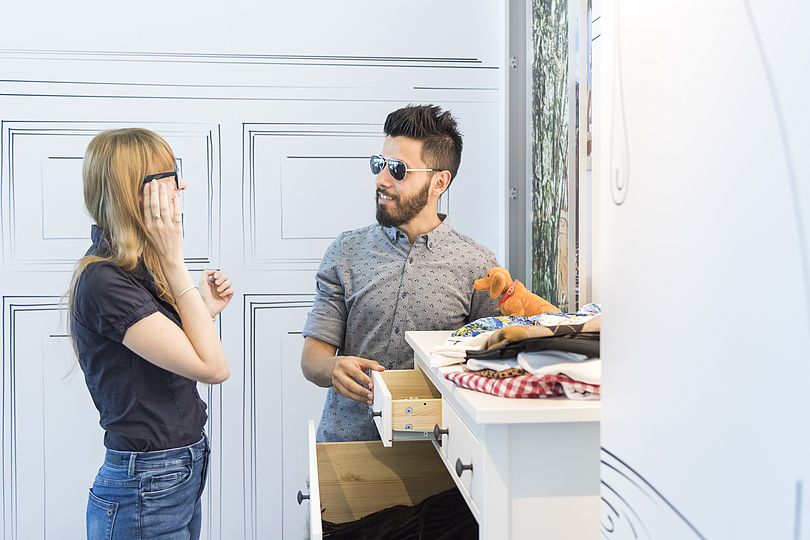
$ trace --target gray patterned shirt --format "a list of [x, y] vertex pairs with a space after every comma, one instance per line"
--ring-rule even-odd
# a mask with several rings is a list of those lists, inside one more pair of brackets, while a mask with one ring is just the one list
[[[357, 356], [377, 361], [387, 369], [413, 369], [413, 352], [404, 339], [405, 332], [412, 330], [454, 330], [475, 319], [500, 314], [495, 301], [485, 292], [474, 291], [473, 282], [498, 263], [491, 251], [453, 229], [446, 218], [442, 223], [432, 231], [423, 235], [411, 246], [406, 235], [395, 228], [385, 228], [377, 224], [343, 233], [327, 248], [316, 278], [317, 294], [303, 331], [304, 337], [310, 336], [338, 347], [338, 355]], [[329, 388], [317, 435], [318, 441], [374, 440], [380, 438], [372, 421], [368, 419], [368, 405], [344, 397]]]

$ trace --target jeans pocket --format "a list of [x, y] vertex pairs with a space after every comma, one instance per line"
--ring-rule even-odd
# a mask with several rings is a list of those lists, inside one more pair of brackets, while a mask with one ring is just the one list
[[151, 476], [143, 492], [144, 497], [152, 498], [170, 494], [182, 488], [182, 486], [191, 480], [193, 471], [192, 466], [183, 466], [172, 470], [165, 470], [158, 474]]
[[112, 537], [115, 521], [119, 505], [117, 502], [112, 502], [102, 499], [95, 495], [91, 489], [89, 493], [86, 516], [87, 540], [110, 540]]

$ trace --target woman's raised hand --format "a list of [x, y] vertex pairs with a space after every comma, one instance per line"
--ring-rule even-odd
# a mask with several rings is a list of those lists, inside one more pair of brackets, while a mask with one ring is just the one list
[[157, 179], [144, 185], [143, 200], [143, 213], [146, 226], [148, 239], [158, 256], [165, 271], [167, 265], [184, 265], [181, 215], [179, 194]]
[[231, 300], [234, 294], [231, 282], [227, 275], [221, 271], [213, 270], [205, 270], [202, 275], [199, 287], [201, 296], [212, 317], [214, 317], [220, 313]]

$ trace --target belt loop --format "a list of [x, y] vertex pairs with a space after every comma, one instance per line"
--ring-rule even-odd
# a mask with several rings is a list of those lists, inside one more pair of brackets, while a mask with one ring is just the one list
[[135, 475], [135, 471], [136, 457], [137, 453], [135, 452], [131, 452], [129, 458], [129, 464], [128, 473], [129, 477], [134, 477]]

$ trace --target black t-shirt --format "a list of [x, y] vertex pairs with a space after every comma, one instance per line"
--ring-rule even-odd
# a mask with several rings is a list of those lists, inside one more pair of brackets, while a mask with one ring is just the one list
[[[179, 316], [172, 306], [159, 298], [153, 278], [142, 262], [130, 273], [108, 262], [90, 264], [82, 273], [75, 292], [72, 329], [86, 383], [100, 416], [100, 424], [105, 431], [104, 443], [107, 448], [126, 451], [154, 451], [190, 445], [200, 440], [207, 417], [205, 404], [200, 398], [195, 381], [170, 372], [147, 361], [123, 345], [122, 341], [128, 328], [146, 316], [159, 311], [180, 326]], [[105, 256], [110, 247], [100, 229], [94, 225], [92, 231], [93, 245], [87, 253]]]

